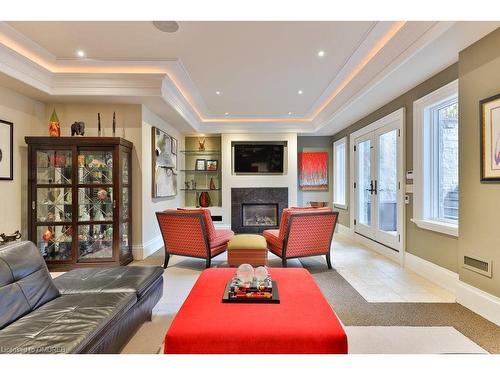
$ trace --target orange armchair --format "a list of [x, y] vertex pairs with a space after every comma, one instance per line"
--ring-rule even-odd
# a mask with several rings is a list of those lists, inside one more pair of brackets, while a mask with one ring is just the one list
[[268, 249], [274, 254], [281, 258], [284, 268], [287, 264], [287, 259], [320, 255], [325, 255], [329, 270], [331, 267], [330, 249], [333, 236], [338, 217], [338, 212], [334, 212], [328, 208], [290, 208], [283, 210], [280, 224], [280, 228], [276, 230], [265, 230], [262, 235], [267, 239]]
[[206, 268], [210, 267], [212, 258], [226, 251], [228, 241], [233, 237], [234, 233], [230, 230], [216, 230], [212, 221], [210, 211], [205, 209], [194, 209], [190, 210], [180, 209], [170, 209], [156, 214], [164, 242], [165, 254], [164, 268], [167, 268], [170, 255], [178, 255], [206, 259]]

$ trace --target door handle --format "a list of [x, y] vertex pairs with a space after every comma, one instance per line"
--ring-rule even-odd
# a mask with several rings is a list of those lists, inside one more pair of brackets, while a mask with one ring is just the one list
[[376, 186], [374, 189], [374, 182], [372, 179], [370, 182], [370, 187], [369, 189], [365, 189], [365, 190], [370, 192], [372, 194], [375, 192], [376, 195]]
[[377, 180], [375, 180], [374, 189], [374, 194], [377, 195]]

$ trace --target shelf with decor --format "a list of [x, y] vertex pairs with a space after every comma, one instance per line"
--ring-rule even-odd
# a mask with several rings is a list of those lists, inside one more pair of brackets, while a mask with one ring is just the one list
[[184, 195], [185, 207], [222, 207], [222, 201], [221, 192], [222, 184], [221, 161], [221, 138], [217, 136], [209, 137], [200, 137], [192, 136], [185, 138], [185, 149], [181, 151], [184, 155], [184, 167], [178, 171], [184, 174], [184, 185], [180, 190], [186, 193]]

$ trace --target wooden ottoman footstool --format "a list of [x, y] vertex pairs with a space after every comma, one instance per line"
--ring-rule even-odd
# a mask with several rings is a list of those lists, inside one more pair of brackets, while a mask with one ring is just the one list
[[267, 265], [267, 244], [266, 240], [263, 236], [255, 234], [241, 234], [239, 235], [235, 235], [229, 242], [227, 246], [228, 258], [228, 262], [229, 266], [236, 267], [244, 263], [250, 264], [253, 266], [263, 266]]

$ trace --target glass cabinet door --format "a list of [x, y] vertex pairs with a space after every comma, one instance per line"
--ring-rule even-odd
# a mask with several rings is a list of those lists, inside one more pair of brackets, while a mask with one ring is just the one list
[[32, 207], [35, 242], [43, 257], [47, 260], [59, 260], [66, 261], [72, 259], [73, 216], [72, 211], [72, 150], [36, 150], [36, 165], [34, 193]]
[[130, 240], [131, 236], [130, 217], [131, 190], [130, 171], [130, 153], [121, 151], [121, 182], [122, 188], [121, 195], [120, 240], [120, 257], [123, 259], [131, 256], [131, 245]]
[[78, 150], [78, 181], [77, 186], [78, 208], [77, 251], [78, 261], [107, 258], [113, 258], [113, 235], [115, 199], [113, 188], [113, 150], [104, 150]]

